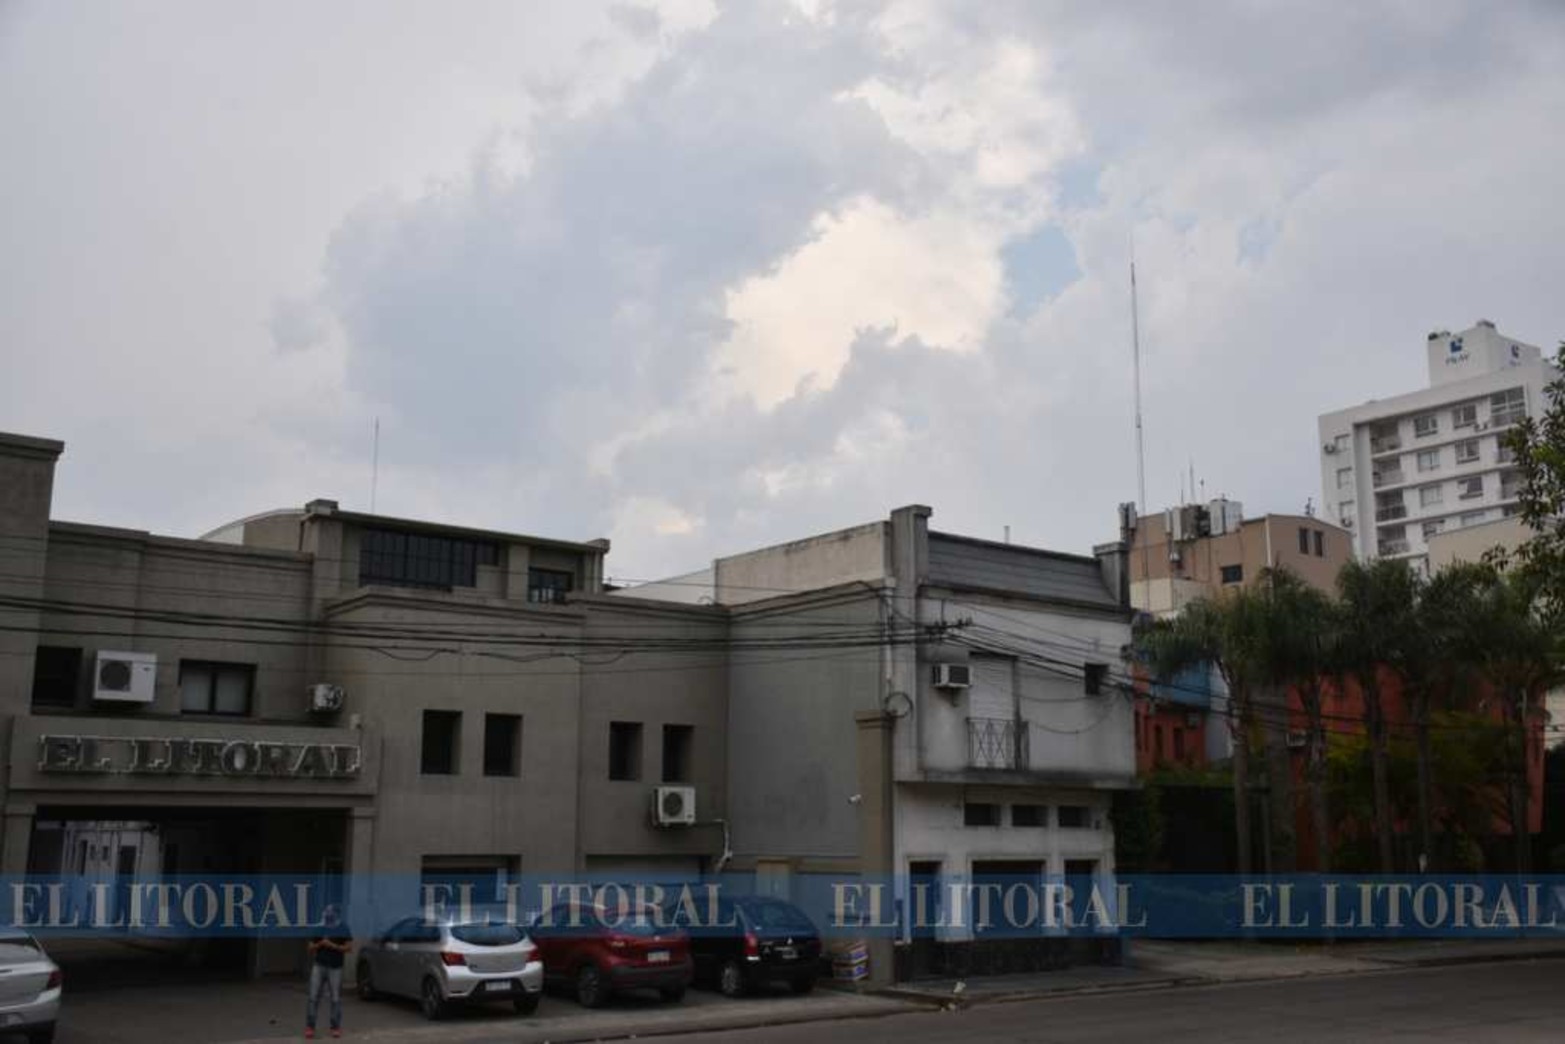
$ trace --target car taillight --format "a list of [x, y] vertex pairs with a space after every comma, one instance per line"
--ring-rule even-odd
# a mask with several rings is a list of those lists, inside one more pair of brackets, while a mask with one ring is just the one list
[[56, 969], [50, 972], [46, 985], [46, 989], [52, 989], [61, 987], [63, 983], [63, 973], [60, 969]]
[[758, 958], [760, 955], [760, 949], [758, 940], [753, 932], [746, 932], [744, 939], [744, 948], [745, 956], [751, 958]]
[[443, 951], [440, 955], [443, 964], [447, 966], [466, 966], [466, 961], [464, 955], [458, 952]]

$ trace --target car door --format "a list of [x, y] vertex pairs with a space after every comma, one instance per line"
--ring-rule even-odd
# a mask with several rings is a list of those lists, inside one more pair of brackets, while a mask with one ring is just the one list
[[418, 918], [408, 918], [395, 924], [388, 930], [380, 948], [380, 958], [373, 967], [372, 971], [379, 990], [401, 996], [416, 996], [416, 985], [410, 990], [409, 956], [406, 947], [409, 934], [419, 923]]

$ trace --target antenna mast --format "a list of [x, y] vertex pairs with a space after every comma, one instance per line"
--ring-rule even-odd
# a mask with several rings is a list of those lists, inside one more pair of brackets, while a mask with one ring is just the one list
[[[1133, 244], [1130, 271], [1133, 339], [1134, 391], [1139, 516], [1145, 518], [1147, 509], [1146, 496], [1143, 424], [1142, 413], [1138, 305]], [[1148, 541], [1142, 539], [1143, 574], [1146, 594], [1146, 611], [1151, 612], [1151, 593], [1150, 558]]]
[[379, 433], [379, 421], [378, 416], [374, 420], [374, 428], [372, 456], [372, 475], [370, 499], [370, 513], [374, 515], [376, 508], [376, 499], [378, 480], [378, 455]]

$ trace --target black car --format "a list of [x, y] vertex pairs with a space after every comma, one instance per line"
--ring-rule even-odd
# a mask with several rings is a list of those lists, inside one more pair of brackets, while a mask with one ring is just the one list
[[805, 913], [791, 903], [770, 897], [750, 896], [719, 899], [715, 924], [686, 922], [697, 984], [712, 985], [731, 998], [770, 983], [786, 983], [796, 994], [812, 991], [820, 974], [822, 946], [819, 931]]

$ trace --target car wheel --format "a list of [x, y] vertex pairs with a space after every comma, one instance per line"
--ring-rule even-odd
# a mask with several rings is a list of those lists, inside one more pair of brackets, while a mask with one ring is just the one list
[[729, 997], [741, 997], [747, 992], [747, 985], [743, 968], [737, 960], [729, 960], [723, 964], [719, 972], [719, 988], [722, 994]]
[[810, 993], [814, 990], [817, 982], [817, 976], [812, 974], [793, 979], [790, 984], [793, 992], [801, 995]]
[[420, 997], [420, 1007], [426, 1018], [432, 1021], [442, 1019], [446, 1011], [446, 1004], [438, 982], [431, 976], [425, 979], [422, 985]]
[[600, 970], [594, 964], [586, 964], [578, 971], [576, 983], [577, 1000], [585, 1008], [600, 1008], [609, 1001], [610, 992], [603, 980]]
[[373, 984], [371, 967], [368, 961], [362, 961], [358, 964], [356, 973], [357, 993], [360, 1000], [367, 1002], [372, 1002], [376, 1000], [378, 995]]
[[48, 1026], [28, 1031], [26, 1036], [29, 1044], [52, 1044], [55, 1038], [55, 1024], [50, 1024]]
[[677, 986], [660, 990], [661, 999], [668, 1003], [678, 1003], [682, 1001], [686, 992], [686, 986]]
[[540, 1001], [540, 993], [525, 993], [525, 994], [514, 999], [514, 1005], [516, 1012], [522, 1015], [531, 1015], [537, 1011]]

